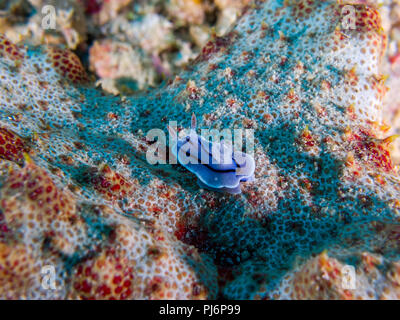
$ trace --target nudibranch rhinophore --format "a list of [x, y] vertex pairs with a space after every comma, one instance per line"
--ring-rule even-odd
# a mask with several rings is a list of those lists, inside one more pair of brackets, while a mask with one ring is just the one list
[[190, 134], [179, 140], [176, 132], [172, 127], [168, 127], [169, 133], [174, 138], [171, 147], [172, 152], [180, 164], [197, 176], [199, 186], [208, 190], [237, 194], [241, 193], [241, 182], [252, 181], [254, 180], [255, 161], [251, 155], [238, 151], [234, 151], [232, 147], [226, 145], [223, 140], [221, 143], [209, 141], [196, 133], [196, 118], [193, 113], [192, 117]]

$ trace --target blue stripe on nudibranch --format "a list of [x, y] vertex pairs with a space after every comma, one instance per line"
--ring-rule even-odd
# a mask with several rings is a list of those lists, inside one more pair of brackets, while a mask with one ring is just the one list
[[[213, 143], [196, 134], [196, 118], [192, 114], [192, 124], [190, 134], [182, 139], [176, 139], [171, 147], [171, 150], [181, 165], [197, 176], [200, 187], [208, 189], [213, 191], [226, 192], [234, 194], [241, 193], [240, 183], [254, 180], [255, 163], [253, 157], [245, 153], [233, 151], [227, 148], [222, 143]], [[224, 162], [224, 157], [226, 151], [232, 153], [227, 157], [228, 163]], [[202, 163], [201, 158], [208, 160], [208, 163]], [[176, 135], [176, 133], [169, 128], [171, 134]], [[194, 149], [197, 154], [189, 154]], [[238, 159], [244, 159], [242, 163], [238, 163]], [[188, 158], [193, 160], [188, 163]], [[240, 169], [240, 174], [236, 171]]]

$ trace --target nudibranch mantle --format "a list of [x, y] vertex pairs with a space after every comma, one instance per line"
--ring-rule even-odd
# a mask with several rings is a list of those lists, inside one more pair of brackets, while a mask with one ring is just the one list
[[179, 139], [176, 132], [173, 128], [168, 127], [169, 133], [174, 138], [170, 149], [180, 164], [197, 176], [199, 186], [208, 190], [237, 194], [241, 193], [240, 182], [248, 182], [254, 180], [255, 161], [251, 155], [241, 152], [235, 151], [224, 143], [211, 142], [196, 133], [196, 118], [193, 113], [190, 133], [183, 138]]

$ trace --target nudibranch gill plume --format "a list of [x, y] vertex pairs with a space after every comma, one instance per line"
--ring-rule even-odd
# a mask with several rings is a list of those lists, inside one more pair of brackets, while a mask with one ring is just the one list
[[172, 127], [168, 127], [169, 133], [174, 138], [170, 149], [181, 165], [197, 176], [199, 186], [209, 190], [237, 194], [241, 193], [241, 182], [248, 182], [254, 180], [255, 161], [251, 155], [239, 151], [235, 151], [230, 144], [209, 141], [196, 133], [196, 125], [197, 121], [194, 113], [192, 117], [190, 133], [181, 139], [178, 138], [177, 133]]

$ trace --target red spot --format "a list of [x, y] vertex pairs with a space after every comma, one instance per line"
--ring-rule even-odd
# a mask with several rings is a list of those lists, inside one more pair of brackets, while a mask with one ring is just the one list
[[101, 285], [96, 291], [102, 296], [105, 297], [111, 293], [111, 289], [106, 285], [105, 284]]
[[120, 286], [116, 288], [115, 291], [116, 294], [120, 294], [122, 291], [123, 287]]
[[91, 284], [85, 279], [82, 283], [81, 288], [82, 291], [86, 293], [90, 293], [92, 288]]
[[122, 280], [121, 276], [115, 276], [113, 279], [113, 283], [115, 284], [119, 284]]
[[116, 191], [120, 190], [120, 185], [117, 184], [115, 185], [111, 188], [112, 191]]
[[39, 195], [43, 192], [43, 187], [40, 187], [36, 189], [29, 194], [29, 198], [32, 200], [36, 200]]

